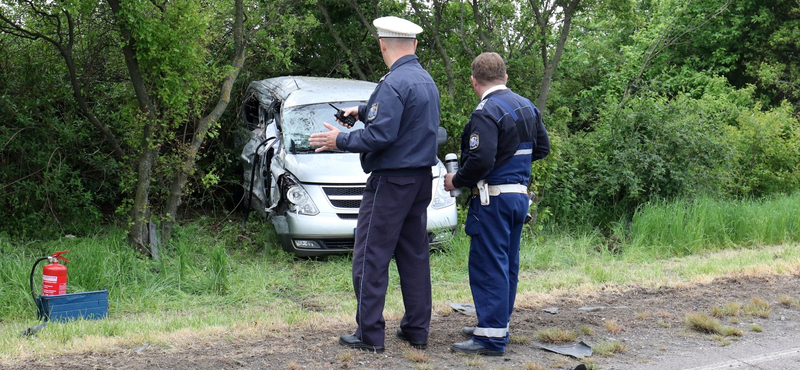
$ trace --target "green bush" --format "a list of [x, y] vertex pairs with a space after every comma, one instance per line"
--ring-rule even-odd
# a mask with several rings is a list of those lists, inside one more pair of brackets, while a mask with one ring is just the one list
[[738, 118], [736, 124], [728, 133], [734, 139], [737, 157], [738, 180], [737, 185], [731, 190], [739, 195], [761, 197], [777, 193], [788, 194], [800, 189], [800, 123], [794, 115], [792, 106], [785, 101], [779, 108], [762, 113], [758, 106], [752, 110], [743, 112]]
[[762, 197], [777, 193], [791, 193], [800, 187], [800, 128], [789, 104], [784, 104], [781, 108], [765, 112], [756, 104], [751, 104], [751, 90], [731, 90], [712, 78], [706, 88], [671, 97], [653, 93], [636, 95], [622, 107], [611, 100], [592, 131], [575, 133], [568, 137], [555, 137], [552, 157], [543, 186], [548, 196], [543, 198], [544, 206], [552, 209], [556, 222], [577, 225], [593, 225], [605, 228], [621, 219], [629, 219], [638, 207], [649, 202], [660, 200], [693, 199], [702, 195], [716, 199]]

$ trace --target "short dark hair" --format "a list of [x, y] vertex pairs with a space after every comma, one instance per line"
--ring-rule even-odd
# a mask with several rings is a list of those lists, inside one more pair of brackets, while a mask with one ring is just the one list
[[502, 58], [498, 53], [492, 52], [484, 52], [475, 58], [472, 64], [472, 75], [479, 84], [484, 85], [495, 82], [505, 83], [506, 69], [505, 64]]

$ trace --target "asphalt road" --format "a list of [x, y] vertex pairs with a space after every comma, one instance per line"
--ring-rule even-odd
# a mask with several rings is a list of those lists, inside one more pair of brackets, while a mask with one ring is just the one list
[[787, 370], [800, 370], [800, 328], [796, 321], [787, 321], [785, 326], [772, 335], [764, 337], [738, 341], [723, 347], [712, 345], [685, 350], [678, 352], [670, 352], [646, 363], [632, 364], [603, 364], [603, 369], [669, 370], [748, 370], [752, 369]]

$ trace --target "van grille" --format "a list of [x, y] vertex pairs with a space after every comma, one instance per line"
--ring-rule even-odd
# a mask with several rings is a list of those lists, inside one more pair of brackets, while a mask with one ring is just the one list
[[354, 195], [363, 196], [364, 191], [365, 187], [361, 186], [359, 187], [323, 187], [323, 189], [328, 196], [347, 195]]
[[360, 206], [361, 200], [337, 200], [331, 199], [329, 198], [333, 206], [341, 208], [353, 208], [358, 209]]
[[360, 206], [362, 197], [364, 192], [364, 186], [345, 186], [341, 187], [327, 186], [323, 186], [322, 188], [326, 195], [332, 206], [339, 208], [349, 209], [357, 211]]

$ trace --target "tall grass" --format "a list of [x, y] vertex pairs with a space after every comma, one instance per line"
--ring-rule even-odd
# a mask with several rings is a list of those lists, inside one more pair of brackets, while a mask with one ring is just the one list
[[[296, 259], [279, 250], [272, 226], [260, 220], [251, 220], [246, 231], [228, 220], [200, 219], [173, 230], [173, 239], [161, 252], [161, 262], [139, 257], [127, 245], [124, 230], [110, 227], [105, 234], [66, 239], [20, 242], [0, 233], [0, 360], [27, 354], [92, 345], [100, 346], [169, 342], [168, 336], [187, 331], [204, 332], [230, 328], [272, 331], [304, 323], [319, 325], [326, 322], [354, 324], [355, 303], [351, 277], [351, 259], [348, 254], [320, 260]], [[619, 226], [612, 241], [593, 231], [577, 233], [545, 227], [542, 232], [526, 229], [520, 252], [519, 304], [539, 304], [541, 295], [611, 284], [662, 284], [668, 281], [684, 281], [702, 275], [727, 273], [766, 266], [778, 273], [800, 268], [800, 248], [792, 243], [800, 241], [797, 210], [800, 206], [800, 194], [758, 202], [718, 202], [710, 200], [655, 204], [642, 208], [630, 224]], [[108, 289], [110, 302], [109, 317], [103, 320], [49, 325], [31, 342], [18, 334], [36, 323], [36, 311], [27, 281], [34, 259], [61, 250], [70, 250], [68, 293]], [[448, 302], [472, 302], [467, 271], [470, 238], [459, 231], [443, 250], [431, 253], [434, 313], [449, 312]], [[391, 265], [385, 312], [387, 320], [400, 319], [404, 310], [396, 267]], [[40, 294], [41, 265], [35, 279], [36, 294]], [[717, 250], [738, 247], [747, 248], [713, 254]], [[749, 248], [784, 243], [780, 247]]]
[[720, 201], [707, 198], [703, 198], [693, 201], [681, 201], [670, 203], [647, 204], [634, 215], [630, 228], [630, 250], [656, 257], [684, 256], [706, 251], [712, 251], [737, 246], [752, 246], [773, 245], [800, 241], [800, 193], [789, 196], [774, 197], [764, 200], [734, 201]]

